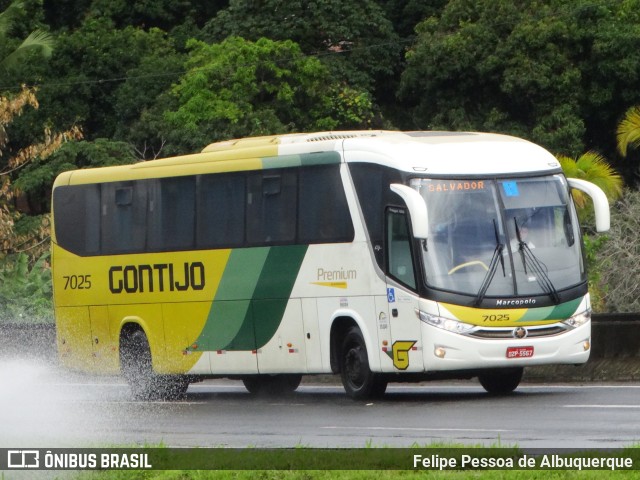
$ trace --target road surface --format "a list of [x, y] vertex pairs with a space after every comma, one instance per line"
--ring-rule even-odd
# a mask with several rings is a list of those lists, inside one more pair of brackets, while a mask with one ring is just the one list
[[359, 402], [348, 399], [339, 385], [304, 382], [294, 395], [284, 398], [256, 398], [247, 393], [240, 382], [212, 380], [190, 386], [185, 399], [174, 402], [144, 402], [131, 400], [128, 388], [119, 378], [96, 378], [67, 374], [52, 366], [3, 361], [0, 365], [0, 448], [42, 448], [152, 445], [214, 447], [346, 447], [426, 445], [435, 442], [450, 442], [474, 445], [517, 445], [524, 448], [600, 448], [628, 446], [640, 442], [640, 384], [560, 384], [547, 385], [523, 384], [514, 394], [504, 397], [493, 397], [486, 394], [480, 385], [472, 381], [390, 385], [386, 397], [372, 402]]

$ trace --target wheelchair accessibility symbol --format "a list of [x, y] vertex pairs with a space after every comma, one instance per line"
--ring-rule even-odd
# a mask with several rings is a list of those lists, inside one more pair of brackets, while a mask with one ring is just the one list
[[388, 303], [395, 303], [395, 289], [393, 288], [387, 288], [387, 293]]

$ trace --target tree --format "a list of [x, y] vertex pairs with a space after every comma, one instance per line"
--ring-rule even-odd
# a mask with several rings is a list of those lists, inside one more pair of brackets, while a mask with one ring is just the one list
[[599, 249], [597, 257], [597, 266], [600, 277], [600, 284], [604, 294], [604, 311], [615, 312], [640, 312], [640, 284], [637, 280], [637, 266], [640, 261], [640, 242], [638, 242], [638, 233], [640, 229], [640, 192], [635, 190], [627, 190], [621, 200], [617, 202], [612, 210], [611, 230], [607, 234], [606, 247]]
[[427, 18], [439, 15], [446, 4], [448, 0], [377, 0], [386, 13], [386, 15], [393, 25], [395, 31], [404, 39], [414, 36], [415, 26]]
[[630, 146], [636, 148], [640, 146], [640, 106], [635, 106], [627, 110], [623, 119], [618, 125], [616, 134], [618, 151], [623, 157], [627, 157], [628, 147]]
[[132, 26], [144, 29], [160, 28], [167, 32], [185, 23], [192, 23], [201, 27], [221, 9], [227, 6], [229, 0], [139, 0], [135, 1], [111, 0], [44, 0], [43, 6], [46, 23], [55, 31], [64, 30], [68, 31], [78, 29], [86, 19], [93, 18], [107, 18], [113, 22], [117, 29], [121, 29]]
[[329, 66], [336, 79], [358, 88], [375, 89], [388, 89], [389, 83], [400, 64], [402, 47], [391, 23], [387, 18], [383, 9], [373, 0], [328, 0], [313, 2], [302, 0], [266, 0], [262, 2], [251, 2], [244, 0], [230, 0], [229, 6], [206, 24], [199, 38], [207, 42], [219, 42], [230, 36], [238, 36], [255, 41], [262, 37], [280, 41], [292, 40], [297, 43], [306, 55], [316, 55]]
[[[81, 137], [80, 130], [74, 127], [65, 132], [55, 134], [48, 128], [44, 127], [44, 137], [37, 142], [23, 147], [10, 145], [7, 127], [29, 106], [36, 110], [39, 105], [36, 96], [36, 90], [23, 86], [16, 95], [0, 95], [0, 160], [0, 222], [0, 260], [8, 253], [35, 248], [32, 253], [36, 255], [44, 249], [38, 248], [48, 233], [48, 219], [42, 219], [28, 230], [14, 229], [22, 214], [16, 209], [15, 200], [20, 193], [13, 187], [12, 182], [19, 170], [36, 159], [48, 158], [66, 139]], [[21, 62], [26, 61], [25, 52], [35, 51], [43, 57], [51, 55], [52, 38], [38, 30], [31, 34], [14, 50], [4, 57], [0, 65], [11, 68]], [[22, 7], [22, 3], [14, 1], [0, 16], [0, 37], [6, 37], [11, 23]]]
[[317, 58], [305, 56], [293, 41], [272, 41], [265, 38], [252, 42], [236, 37], [230, 37], [221, 43], [210, 45], [193, 39], [187, 44], [190, 50], [185, 73], [173, 88], [171, 95], [177, 107], [165, 113], [164, 131], [170, 145], [167, 151], [197, 151], [213, 141], [255, 135], [273, 134], [309, 130], [320, 130], [342, 128], [367, 128], [374, 121], [374, 111], [369, 95], [364, 91], [346, 87], [333, 79], [328, 70]]
[[[624, 183], [622, 178], [611, 166], [604, 157], [596, 152], [591, 151], [583, 154], [577, 158], [572, 158], [562, 155], [556, 156], [560, 163], [564, 173], [567, 177], [580, 179], [588, 181], [596, 185], [601, 188], [611, 204], [621, 197], [623, 191]], [[587, 205], [586, 197], [581, 191], [574, 190], [573, 194], [576, 204], [579, 209], [585, 209]]]
[[[157, 96], [168, 88], [180, 76], [182, 60], [167, 34], [157, 29], [147, 31], [130, 27], [117, 30], [109, 19], [91, 19], [86, 21], [81, 28], [58, 36], [56, 49], [43, 76], [41, 91], [41, 114], [57, 125], [81, 125], [87, 139], [106, 138], [125, 140], [131, 123], [140, 117], [142, 111], [154, 102]], [[24, 122], [32, 121], [30, 116]]]
[[[13, 69], [31, 53], [39, 54], [45, 58], [50, 57], [54, 39], [46, 32], [35, 30], [19, 43], [8, 36], [14, 22], [23, 8], [22, 2], [14, 1], [0, 15], [0, 43], [6, 48], [0, 49], [0, 71], [6, 74], [7, 70]], [[24, 105], [38, 106], [32, 90], [24, 88], [13, 100], [9, 101], [5, 98], [2, 99], [2, 118], [0, 118], [0, 157], [3, 149], [7, 145], [8, 139], [6, 126], [15, 116], [20, 114]]]
[[13, 46], [9, 37], [9, 33], [14, 22], [22, 10], [24, 5], [21, 1], [14, 1], [2, 12], [0, 12], [0, 41], [5, 44], [10, 44], [8, 52], [4, 52], [4, 56], [0, 56], [0, 68], [6, 70], [14, 67], [30, 53], [34, 51], [41, 56], [47, 58], [51, 56], [53, 44], [53, 37], [47, 32], [38, 29], [33, 31], [16, 47]]
[[623, 105], [640, 102], [640, 6], [640, 1], [595, 0], [520, 2], [505, 0], [450, 0], [439, 17], [430, 17], [417, 27], [418, 36], [407, 56], [407, 67], [401, 78], [400, 98], [411, 111], [403, 128], [433, 128], [500, 131], [531, 139], [553, 151], [573, 156], [596, 147], [609, 158], [613, 158], [612, 127]]
[[[14, 227], [22, 215], [16, 207], [16, 200], [21, 194], [20, 190], [15, 189], [12, 182], [17, 172], [31, 162], [45, 159], [58, 149], [66, 140], [81, 138], [81, 132], [76, 126], [62, 133], [52, 133], [50, 129], [45, 128], [44, 139], [38, 143], [30, 145], [13, 152], [7, 148], [8, 138], [4, 137], [4, 150], [0, 147], [0, 152], [6, 159], [0, 170], [0, 257], [8, 253], [13, 253], [41, 245], [42, 241], [48, 237], [48, 218], [41, 218], [32, 228], [17, 232]], [[0, 97], [0, 131], [6, 131], [6, 127], [27, 105], [37, 109], [38, 105], [34, 90], [24, 87], [19, 94], [13, 97]], [[34, 251], [34, 256], [40, 253], [45, 249], [41, 248]], [[11, 155], [5, 155], [7, 149]]]

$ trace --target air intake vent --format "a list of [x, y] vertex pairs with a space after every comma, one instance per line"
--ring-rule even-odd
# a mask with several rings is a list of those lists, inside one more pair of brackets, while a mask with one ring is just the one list
[[[483, 328], [482, 327], [473, 330], [467, 335], [479, 338], [494, 339], [511, 339], [515, 338], [514, 333], [514, 328]], [[536, 327], [526, 327], [526, 338], [537, 337], [545, 337], [558, 335], [567, 331], [567, 327], [562, 324], [555, 324], [551, 325]]]
[[362, 135], [348, 134], [327, 134], [323, 135], [311, 137], [306, 140], [308, 142], [315, 142], [333, 140], [340, 140], [344, 139], [355, 138]]

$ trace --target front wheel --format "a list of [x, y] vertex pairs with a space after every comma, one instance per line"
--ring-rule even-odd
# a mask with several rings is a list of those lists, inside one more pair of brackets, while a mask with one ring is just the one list
[[360, 329], [356, 327], [352, 327], [347, 333], [343, 341], [342, 346], [340, 360], [340, 369], [342, 382], [347, 395], [354, 399], [364, 399], [380, 397], [384, 394], [387, 386], [387, 381], [381, 375], [371, 372], [369, 365], [366, 345]]
[[481, 385], [488, 393], [496, 395], [502, 395], [510, 393], [518, 387], [523, 375], [523, 368], [509, 368], [490, 371], [479, 375], [478, 378]]

